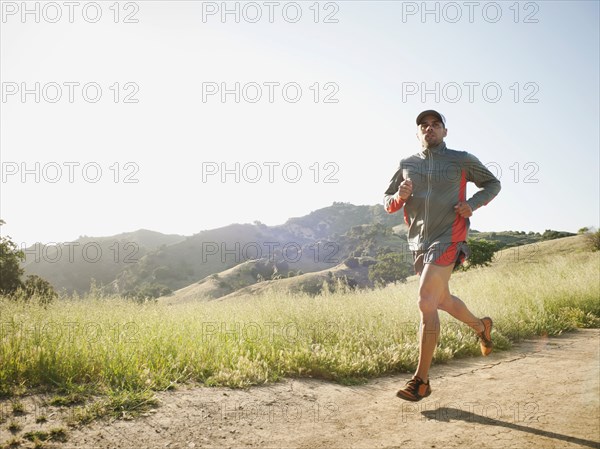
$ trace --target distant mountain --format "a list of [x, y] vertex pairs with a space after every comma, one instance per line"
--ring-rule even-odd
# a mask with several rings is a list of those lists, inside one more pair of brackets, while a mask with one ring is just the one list
[[354, 227], [375, 225], [385, 229], [398, 225], [400, 217], [387, 214], [382, 206], [357, 206], [346, 203], [335, 203], [328, 207], [317, 210], [303, 217], [292, 218], [282, 225], [268, 226], [260, 223], [252, 224], [235, 224], [216, 229], [203, 231], [182, 241], [146, 255], [137, 264], [127, 267], [111, 285], [113, 292], [156, 297], [195, 283], [212, 274], [223, 272], [245, 261], [264, 258], [289, 265], [288, 269], [293, 271], [312, 272], [334, 267], [340, 263], [352, 252], [358, 249], [369, 254], [367, 249], [362, 249], [361, 242], [342, 236]]
[[124, 233], [107, 237], [97, 237], [81, 236], [76, 241], [50, 245], [35, 244], [25, 250], [26, 258], [23, 264], [26, 275], [35, 274], [47, 280], [59, 291], [84, 293], [89, 290], [93, 278], [100, 284], [109, 284], [128, 266], [137, 263], [143, 256], [162, 247], [176, 243], [184, 239], [182, 235], [167, 235], [153, 231], [141, 229], [137, 231]]
[[[301, 291], [313, 293], [320, 291], [324, 280], [330, 282], [344, 276], [347, 285], [363, 287], [372, 285], [367, 278], [369, 264], [375, 263], [379, 255], [388, 251], [408, 253], [405, 236], [394, 233], [391, 228], [381, 224], [365, 224], [354, 226], [335, 241], [318, 241], [303, 245], [297, 259], [295, 252], [287, 256], [279, 252], [275, 258], [249, 259], [221, 272], [211, 274], [198, 281], [179, 289], [165, 299], [170, 301], [206, 300], [220, 298], [242, 289], [246, 292], [254, 291], [254, 284], [286, 286]], [[397, 230], [401, 231], [406, 228], [400, 226]], [[319, 276], [310, 276], [318, 272]]]
[[74, 241], [51, 246], [36, 244], [26, 250], [27, 257], [23, 265], [26, 274], [36, 274], [46, 279], [59, 291], [83, 293], [89, 290], [93, 279], [99, 285], [104, 285], [107, 291], [138, 296], [156, 297], [194, 283], [212, 274], [222, 272], [245, 261], [263, 258], [291, 264], [289, 270], [307, 272], [330, 268], [338, 264], [353, 250], [352, 245], [361, 246], [341, 237], [355, 226], [378, 224], [390, 228], [401, 223], [401, 217], [387, 214], [381, 205], [369, 206], [357, 206], [347, 203], [335, 203], [330, 206], [312, 212], [305, 216], [292, 218], [282, 225], [267, 226], [258, 222], [254, 224], [234, 224], [220, 228], [202, 231], [192, 236], [167, 235], [145, 229], [108, 237], [93, 237], [83, 236]]
[[337, 237], [345, 233], [354, 226], [366, 224], [381, 224], [388, 227], [392, 227], [401, 223], [403, 219], [400, 215], [392, 215], [387, 213], [382, 205], [366, 206], [356, 206], [349, 203], [334, 202], [332, 206], [316, 210], [305, 216], [296, 218], [291, 218], [284, 224], [278, 227], [285, 229], [292, 234], [299, 235], [314, 240]]
[[[202, 231], [192, 236], [171, 235], [145, 230], [98, 238], [83, 236], [73, 242], [52, 247], [37, 245], [27, 249], [27, 258], [24, 264], [26, 274], [35, 274], [49, 281], [59, 291], [83, 293], [89, 290], [93, 279], [107, 292], [142, 298], [163, 296], [188, 287], [198, 296], [201, 289], [210, 298], [220, 297], [265, 280], [331, 270], [351, 257], [375, 258], [389, 251], [407, 253], [406, 228], [401, 214], [387, 214], [382, 205], [360, 206], [337, 202], [301, 217], [291, 218], [281, 225], [268, 226], [258, 222], [251, 224], [233, 224], [220, 228]], [[471, 232], [471, 237], [488, 239], [498, 242], [500, 248], [515, 246], [558, 237], [567, 234], [549, 230], [543, 234], [518, 232]], [[225, 276], [217, 281], [209, 276], [214, 275]], [[199, 289], [193, 286], [201, 282], [205, 285]], [[239, 265], [239, 270], [230, 270]]]

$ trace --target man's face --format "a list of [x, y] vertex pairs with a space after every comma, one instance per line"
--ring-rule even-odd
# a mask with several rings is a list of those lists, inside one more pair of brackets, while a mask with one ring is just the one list
[[417, 136], [423, 148], [429, 148], [434, 147], [442, 143], [447, 134], [447, 130], [442, 123], [434, 115], [426, 115], [418, 126]]

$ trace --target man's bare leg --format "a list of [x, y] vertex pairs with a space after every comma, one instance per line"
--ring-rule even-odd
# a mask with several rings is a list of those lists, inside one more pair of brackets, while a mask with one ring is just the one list
[[445, 266], [439, 266], [429, 263], [425, 265], [420, 279], [419, 300], [419, 307], [421, 315], [420, 349], [418, 366], [415, 375], [426, 382], [428, 378], [429, 369], [431, 365], [434, 352], [438, 341], [440, 330], [438, 311], [440, 303], [447, 302], [448, 282], [453, 269], [453, 265]]
[[418, 401], [431, 394], [431, 389], [428, 382], [428, 375], [440, 332], [440, 325], [438, 309], [446, 311], [459, 320], [469, 325], [478, 333], [487, 332], [484, 336], [480, 336], [483, 355], [488, 355], [493, 347], [489, 335], [492, 323], [490, 318], [485, 318], [487, 325], [487, 330], [481, 320], [471, 313], [464, 303], [458, 298], [450, 294], [448, 284], [454, 266], [439, 266], [432, 264], [425, 264], [420, 280], [419, 299], [419, 307], [421, 315], [420, 340], [419, 360], [415, 376], [408, 382], [406, 386], [397, 392], [397, 396], [403, 399], [411, 401]]
[[448, 313], [455, 318], [470, 326], [477, 333], [483, 332], [484, 326], [480, 319], [471, 313], [470, 311], [461, 299], [450, 294], [449, 290], [446, 290], [445, 296], [439, 304], [438, 308]]
[[421, 314], [420, 348], [418, 369], [415, 375], [426, 381], [433, 356], [439, 338], [440, 324], [437, 309], [445, 311], [455, 318], [470, 326], [477, 333], [483, 332], [484, 326], [480, 319], [472, 313], [461, 299], [450, 294], [448, 283], [453, 270], [454, 266], [439, 266], [432, 264], [425, 264], [420, 280], [419, 307]]

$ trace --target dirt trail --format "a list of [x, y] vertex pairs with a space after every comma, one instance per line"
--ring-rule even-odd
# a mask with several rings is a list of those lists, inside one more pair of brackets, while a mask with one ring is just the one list
[[431, 379], [433, 391], [431, 396], [418, 403], [405, 402], [395, 397], [395, 391], [409, 378], [407, 374], [376, 379], [363, 386], [348, 387], [317, 380], [290, 380], [270, 386], [254, 387], [245, 391], [220, 388], [194, 388], [159, 394], [161, 407], [144, 417], [131, 421], [98, 422], [69, 432], [69, 440], [60, 448], [189, 448], [212, 447], [285, 448], [289, 447], [308, 448], [328, 447], [345, 448], [395, 447], [400, 448], [553, 448], [600, 447], [600, 330], [582, 330], [556, 338], [527, 341], [510, 351], [495, 353], [486, 358], [465, 359], [434, 367]]

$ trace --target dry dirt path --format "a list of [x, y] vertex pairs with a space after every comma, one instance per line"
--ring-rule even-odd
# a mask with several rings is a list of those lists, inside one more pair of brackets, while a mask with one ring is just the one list
[[69, 432], [69, 439], [61, 448], [270, 448], [371, 448], [386, 447], [409, 448], [559, 448], [600, 447], [600, 329], [578, 331], [555, 338], [525, 341], [510, 351], [495, 353], [486, 358], [465, 359], [434, 367], [431, 379], [433, 391], [431, 396], [418, 403], [405, 402], [395, 397], [395, 391], [408, 379], [409, 375], [397, 375], [373, 380], [362, 386], [348, 387], [317, 380], [289, 380], [273, 385], [240, 390], [221, 388], [193, 388], [158, 394], [162, 406], [144, 417], [130, 421], [98, 422]]

